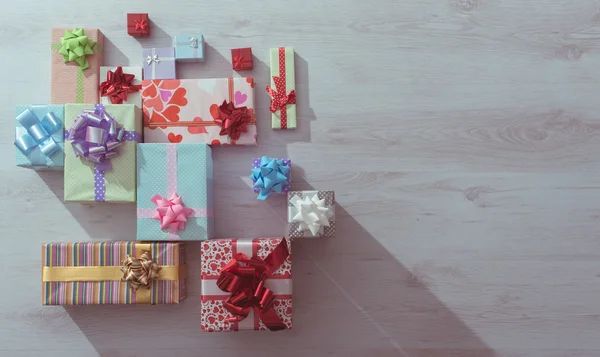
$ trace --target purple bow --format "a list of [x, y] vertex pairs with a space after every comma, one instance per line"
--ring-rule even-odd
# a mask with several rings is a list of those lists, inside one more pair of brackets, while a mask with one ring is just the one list
[[95, 104], [95, 110], [85, 110], [77, 118], [68, 132], [68, 139], [73, 140], [72, 145], [74, 151], [77, 157], [82, 157], [94, 164], [97, 170], [104, 171], [112, 169], [110, 159], [119, 155], [117, 147], [121, 145], [125, 134], [125, 130], [119, 126], [115, 119], [106, 112], [103, 104]]

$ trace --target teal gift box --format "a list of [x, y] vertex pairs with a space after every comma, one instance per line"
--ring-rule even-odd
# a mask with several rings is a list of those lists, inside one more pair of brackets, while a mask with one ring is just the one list
[[17, 105], [15, 108], [15, 129], [16, 165], [31, 168], [38, 170], [63, 170], [64, 166], [64, 105]]
[[214, 237], [213, 190], [213, 169], [211, 151], [210, 147], [205, 144], [179, 144], [146, 143], [137, 145], [137, 240], [163, 241], [168, 240], [205, 240]]
[[205, 52], [205, 45], [203, 36], [200, 32], [196, 34], [190, 34], [178, 35], [173, 38], [173, 46], [175, 49], [175, 55], [176, 61], [189, 62], [204, 62]]

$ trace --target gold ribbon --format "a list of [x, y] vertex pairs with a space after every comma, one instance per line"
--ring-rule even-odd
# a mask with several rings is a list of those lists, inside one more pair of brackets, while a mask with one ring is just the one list
[[[150, 252], [151, 250], [151, 244], [141, 243], [135, 245], [134, 257], [128, 256], [123, 262], [124, 266], [96, 266], [42, 267], [42, 282], [73, 282], [84, 281], [88, 282], [99, 281], [127, 281], [132, 289], [136, 291], [136, 302], [140, 304], [150, 304], [152, 291], [151, 286], [151, 280], [166, 280], [173, 281], [186, 279], [186, 265], [170, 266], [160, 266], [152, 261]], [[139, 287], [144, 287], [144, 289], [139, 289]]]

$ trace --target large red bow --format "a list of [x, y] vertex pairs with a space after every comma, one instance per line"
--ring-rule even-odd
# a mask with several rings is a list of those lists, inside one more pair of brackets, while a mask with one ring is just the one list
[[219, 106], [219, 118], [214, 121], [222, 127], [219, 135], [227, 135], [234, 140], [238, 140], [242, 132], [248, 132], [247, 125], [251, 119], [250, 111], [246, 106], [240, 107], [235, 107], [232, 101], [228, 103], [226, 100]]
[[296, 104], [296, 97], [295, 90], [290, 91], [290, 93], [286, 95], [285, 93], [286, 85], [285, 81], [278, 76], [272, 76], [273, 80], [275, 84], [276, 91], [269, 86], [266, 87], [267, 93], [272, 97], [270, 108], [271, 112], [275, 112], [280, 109], [285, 107], [285, 105], [290, 104]]
[[257, 257], [249, 258], [240, 252], [223, 268], [216, 285], [223, 291], [232, 293], [223, 304], [226, 310], [234, 315], [226, 322], [238, 322], [246, 318], [252, 308], [269, 330], [274, 331], [285, 329], [285, 325], [281, 320], [273, 308], [274, 297], [272, 291], [264, 286], [270, 275], [289, 257], [289, 251], [285, 237], [280, 244], [263, 260]]
[[144, 19], [140, 20], [135, 20], [135, 29], [138, 31], [146, 31], [148, 25], [146, 20]]
[[114, 71], [107, 71], [107, 80], [101, 83], [99, 87], [101, 96], [109, 96], [112, 104], [121, 104], [126, 101], [129, 93], [133, 93], [138, 91], [141, 89], [141, 85], [134, 85], [133, 82], [135, 75], [131, 74], [124, 74], [121, 65]]

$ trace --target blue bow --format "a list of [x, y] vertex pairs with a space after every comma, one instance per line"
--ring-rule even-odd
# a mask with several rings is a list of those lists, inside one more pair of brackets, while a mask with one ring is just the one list
[[289, 184], [288, 176], [290, 171], [290, 166], [284, 164], [284, 160], [279, 160], [265, 156], [263, 156], [260, 163], [260, 167], [252, 169], [252, 175], [250, 176], [251, 180], [255, 181], [254, 188], [260, 189], [258, 199], [265, 200], [268, 196], [270, 192], [274, 192], [281, 193], [284, 186]]
[[[51, 136], [63, 126], [61, 122], [52, 111], [45, 114], [41, 120], [28, 108], [17, 116], [17, 121], [27, 132], [16, 139], [14, 144], [23, 154], [29, 157], [33, 165], [46, 165], [46, 159], [50, 157], [62, 149]], [[31, 153], [39, 146], [41, 153], [34, 155]], [[17, 128], [17, 133], [19, 132], [19, 128]]]

